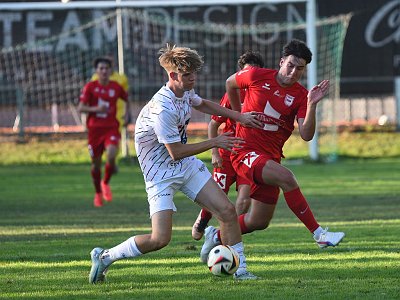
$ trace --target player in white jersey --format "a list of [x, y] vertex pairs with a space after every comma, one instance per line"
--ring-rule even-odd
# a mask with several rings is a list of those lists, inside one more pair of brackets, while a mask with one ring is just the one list
[[135, 130], [135, 147], [146, 185], [152, 226], [152, 231], [148, 234], [134, 236], [111, 249], [94, 248], [91, 252], [92, 266], [89, 277], [89, 283], [97, 283], [105, 280], [105, 273], [110, 265], [119, 259], [138, 256], [149, 252], [158, 250], [168, 245], [172, 234], [172, 216], [176, 208], [173, 201], [173, 197], [177, 191], [181, 191], [190, 199], [211, 212], [220, 222], [222, 244], [231, 245], [239, 254], [240, 258], [240, 265], [233, 278], [242, 280], [258, 278], [247, 271], [240, 230], [234, 206], [212, 178], [210, 173], [204, 164], [193, 156], [215, 147], [231, 150], [235, 146], [239, 147], [243, 141], [233, 136], [233, 133], [226, 133], [202, 142], [187, 145], [186, 129], [190, 119], [192, 107], [205, 113], [224, 116], [232, 119], [246, 126], [261, 128], [261, 123], [253, 112], [242, 114], [236, 111], [225, 108], [214, 102], [203, 99], [196, 94], [193, 89], [196, 79], [196, 74], [203, 65], [203, 60], [196, 51], [189, 48], [168, 45], [160, 51], [159, 63], [166, 71], [168, 75], [168, 82], [153, 97], [140, 113], [137, 120]]

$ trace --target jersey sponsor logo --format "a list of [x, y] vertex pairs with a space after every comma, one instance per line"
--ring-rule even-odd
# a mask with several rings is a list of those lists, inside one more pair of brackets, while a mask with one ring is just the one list
[[167, 138], [174, 138], [179, 137], [179, 133], [175, 134], [169, 134], [168, 133]]
[[115, 95], [115, 90], [114, 89], [110, 89], [109, 92], [109, 97], [114, 97]]
[[117, 137], [113, 135], [110, 137], [111, 142], [112, 141], [118, 140], [117, 139]]
[[268, 90], [270, 90], [270, 84], [266, 83], [263, 83], [265, 84], [261, 87]]
[[217, 172], [214, 172], [214, 181], [219, 185], [221, 189], [225, 189], [226, 185], [226, 174]]
[[96, 93], [99, 92], [99, 88], [97, 87], [96, 86], [94, 90]]
[[244, 157], [241, 162], [243, 162], [247, 167], [251, 168], [254, 161], [260, 156], [253, 151], [248, 153], [247, 153]]
[[288, 94], [285, 97], [284, 102], [286, 106], [291, 106], [293, 104], [295, 97]]

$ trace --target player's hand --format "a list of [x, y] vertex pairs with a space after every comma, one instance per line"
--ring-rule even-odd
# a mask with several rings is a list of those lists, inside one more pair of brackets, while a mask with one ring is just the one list
[[98, 105], [97, 107], [97, 111], [95, 112], [100, 113], [107, 113], [108, 111], [108, 107], [103, 105]]
[[330, 86], [329, 80], [323, 80], [317, 85], [312, 88], [308, 93], [308, 104], [314, 105], [318, 103], [327, 93], [329, 89], [329, 84]]
[[221, 168], [222, 166], [223, 160], [219, 154], [217, 150], [216, 152], [218, 153], [212, 153], [212, 164], [213, 168]]
[[217, 137], [214, 138], [215, 143], [217, 148], [222, 148], [229, 151], [233, 153], [237, 153], [233, 150], [234, 147], [239, 148], [243, 147], [240, 145], [246, 142], [241, 138], [233, 136], [233, 132], [228, 132], [222, 134]]
[[250, 112], [242, 113], [238, 121], [240, 123], [244, 126], [247, 127], [251, 127], [261, 129], [263, 129], [264, 126], [262, 122], [258, 120], [257, 116], [258, 114], [258, 113], [253, 111], [254, 112]]

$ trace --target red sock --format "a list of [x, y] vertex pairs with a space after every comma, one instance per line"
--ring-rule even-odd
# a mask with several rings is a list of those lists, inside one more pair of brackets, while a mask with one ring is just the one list
[[251, 232], [252, 231], [249, 231], [245, 223], [245, 215], [247, 214], [243, 214], [238, 217], [239, 226], [240, 224], [241, 233], [244, 234]]
[[311, 210], [306, 200], [300, 190], [300, 187], [293, 190], [285, 193], [284, 192], [284, 196], [288, 206], [294, 213], [303, 223], [308, 229], [312, 233], [320, 226], [315, 219]]
[[92, 168], [91, 170], [91, 174], [92, 178], [96, 193], [101, 193], [101, 188], [100, 184], [101, 180], [101, 170], [99, 169]]
[[218, 240], [222, 243], [221, 234], [220, 230], [218, 228], [217, 232], [217, 236]]
[[114, 171], [114, 164], [110, 164], [106, 163], [105, 166], [105, 172], [104, 179], [104, 183], [108, 184]]
[[205, 209], [202, 209], [201, 212], [201, 219], [206, 220], [208, 222], [212, 217], [212, 213]]

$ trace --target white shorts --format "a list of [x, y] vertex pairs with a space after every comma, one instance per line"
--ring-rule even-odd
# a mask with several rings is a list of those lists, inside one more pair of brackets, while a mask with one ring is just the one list
[[176, 207], [173, 201], [173, 197], [177, 191], [181, 191], [189, 198], [194, 201], [197, 195], [211, 177], [211, 174], [203, 162], [198, 159], [194, 159], [182, 172], [172, 177], [168, 178], [163, 181], [158, 183], [151, 188], [152, 192], [150, 196], [149, 189], [147, 189], [150, 214], [150, 218], [155, 213], [165, 210], [170, 210], [177, 211]]

